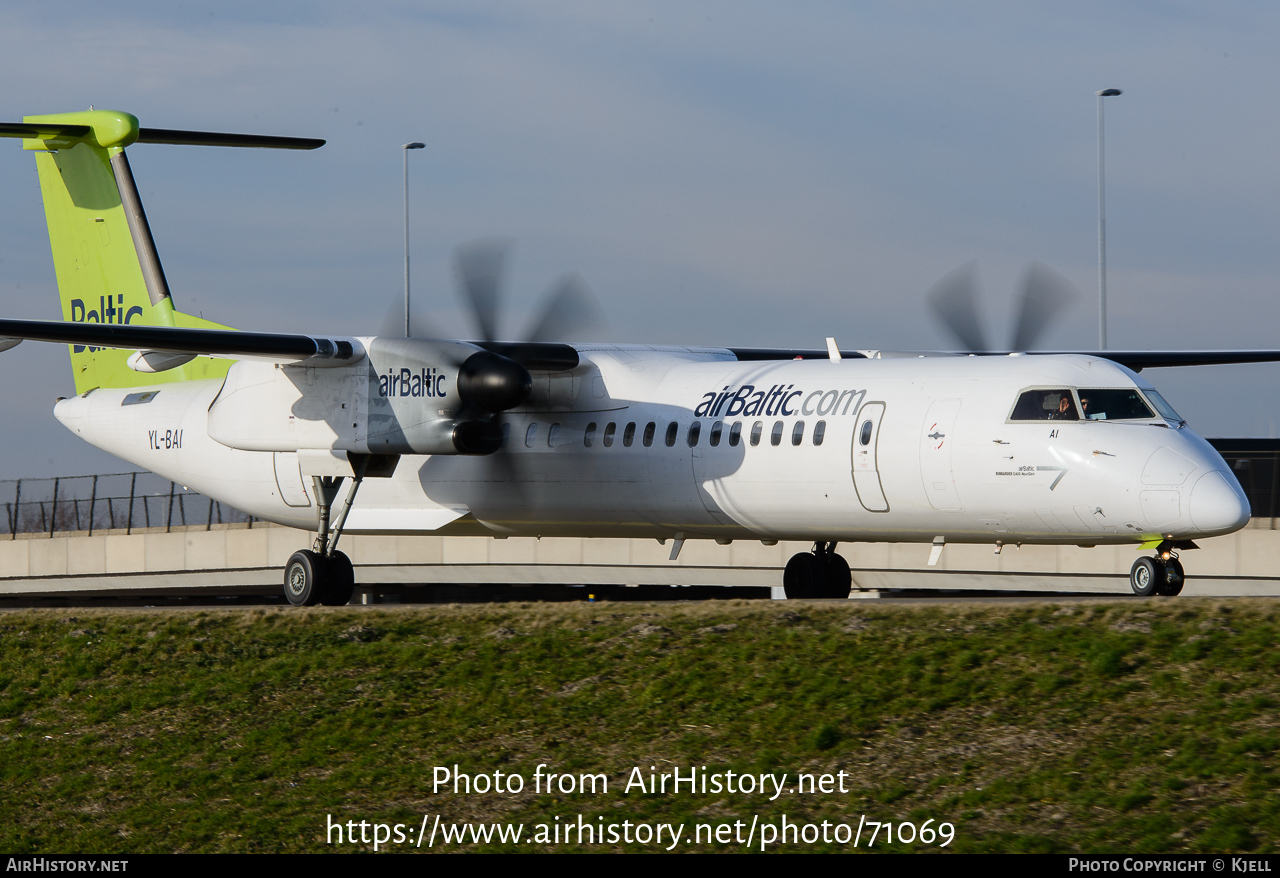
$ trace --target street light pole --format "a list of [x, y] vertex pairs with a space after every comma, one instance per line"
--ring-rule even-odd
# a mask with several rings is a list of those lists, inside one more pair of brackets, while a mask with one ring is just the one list
[[410, 326], [410, 266], [409, 243], [409, 195], [407, 161], [408, 151], [424, 148], [425, 144], [418, 142], [411, 142], [402, 145], [404, 172], [404, 316], [404, 333], [406, 338], [411, 337]]
[[1104, 98], [1122, 94], [1121, 90], [1111, 88], [1096, 92], [1098, 120], [1098, 255], [1099, 277], [1099, 345], [1101, 350], [1107, 350], [1106, 291], [1105, 194], [1104, 129]]

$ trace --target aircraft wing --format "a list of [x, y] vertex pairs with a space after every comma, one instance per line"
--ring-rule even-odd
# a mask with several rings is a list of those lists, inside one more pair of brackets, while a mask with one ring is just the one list
[[[1028, 355], [1075, 355], [1095, 357], [1114, 361], [1136, 372], [1148, 368], [1280, 362], [1280, 350], [1104, 350], [1027, 351]], [[828, 351], [821, 349], [729, 348], [739, 360], [829, 359]], [[920, 351], [841, 351], [842, 358], [898, 358], [924, 356], [969, 356], [968, 352]], [[981, 352], [975, 356], [1008, 356], [1009, 351]]]
[[[358, 360], [363, 354], [363, 347], [355, 338], [137, 325], [0, 319], [0, 340], [28, 340], [143, 351], [156, 351], [237, 359], [262, 359], [286, 363], [331, 360], [342, 362]], [[1034, 351], [1027, 355], [1082, 355], [1107, 359], [1137, 371], [1148, 368], [1280, 362], [1280, 350], [1194, 350], [1160, 351], [1106, 350]], [[482, 342], [478, 345], [526, 364], [526, 368], [556, 370], [575, 368], [578, 362], [577, 352], [571, 345], [527, 342], [523, 343]], [[826, 349], [764, 348], [728, 348], [739, 361], [829, 359]], [[966, 356], [964, 352], [888, 351], [841, 351], [842, 358], [941, 356]], [[985, 352], [980, 356], [1003, 356], [1009, 352]]]
[[[233, 359], [259, 359], [283, 363], [308, 362], [317, 366], [326, 360], [338, 365], [359, 360], [365, 354], [362, 344], [355, 338], [340, 336], [322, 336], [86, 322], [61, 322], [0, 319], [0, 351], [13, 346], [20, 340], [28, 340], [142, 351], [205, 356]], [[574, 369], [579, 363], [578, 353], [572, 345], [544, 342], [495, 342], [473, 343], [515, 361], [532, 371], [560, 371]]]
[[0, 337], [10, 341], [27, 340], [144, 351], [156, 351], [237, 359], [263, 359], [287, 363], [309, 360], [352, 361], [363, 355], [363, 347], [353, 338], [234, 331], [87, 322], [61, 322], [0, 319]]
[[1109, 359], [1137, 372], [1147, 368], [1280, 362], [1280, 350], [1193, 350], [1171, 351], [1137, 351], [1107, 350], [1103, 351], [1073, 351], [1035, 352], [1050, 354], [1074, 354]]

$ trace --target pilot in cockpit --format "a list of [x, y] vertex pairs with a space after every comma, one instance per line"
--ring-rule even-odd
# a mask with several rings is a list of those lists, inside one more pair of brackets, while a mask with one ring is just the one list
[[1057, 411], [1051, 414], [1049, 419], [1058, 420], [1077, 420], [1077, 416], [1073, 409], [1071, 397], [1064, 394], [1060, 399], [1059, 405]]

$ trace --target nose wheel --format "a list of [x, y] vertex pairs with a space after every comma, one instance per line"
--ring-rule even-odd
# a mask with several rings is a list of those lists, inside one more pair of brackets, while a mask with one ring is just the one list
[[1181, 592], [1185, 583], [1185, 576], [1183, 567], [1176, 556], [1166, 553], [1152, 557], [1144, 557], [1137, 559], [1131, 569], [1130, 576], [1131, 589], [1136, 594], [1142, 596], [1156, 595], [1165, 596], [1176, 596]]
[[794, 555], [789, 561], [784, 572], [784, 593], [788, 599], [824, 598], [833, 599], [847, 599], [851, 593], [852, 577], [847, 561], [835, 552], [836, 542], [816, 542], [813, 551]]

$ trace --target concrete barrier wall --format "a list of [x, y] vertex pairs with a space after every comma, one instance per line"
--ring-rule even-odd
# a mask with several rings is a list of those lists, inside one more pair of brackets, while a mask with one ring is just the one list
[[[783, 543], [773, 546], [741, 540], [725, 547], [706, 540], [689, 540], [677, 561], [668, 561], [670, 548], [651, 540], [604, 539], [348, 536], [339, 545], [355, 562], [358, 583], [593, 583], [780, 586], [783, 566], [793, 553], [809, 549], [806, 543]], [[310, 532], [257, 523], [253, 528], [237, 525], [125, 533], [37, 535], [0, 541], [0, 592], [17, 593], [29, 583], [74, 578], [99, 579], [101, 587], [123, 583], [188, 582], [271, 585], [280, 581], [282, 568], [292, 553], [311, 544]], [[1138, 553], [1133, 547], [1005, 547], [998, 556], [991, 546], [948, 545], [936, 568], [927, 568], [928, 544], [842, 544], [839, 549], [854, 569], [855, 582], [864, 587], [883, 587], [885, 571], [915, 571], [931, 573], [1022, 574], [1033, 576], [1125, 577]], [[1272, 559], [1280, 547], [1280, 531], [1274, 530], [1271, 519], [1257, 519], [1237, 534], [1201, 541], [1202, 549], [1182, 553], [1188, 577], [1280, 579]]]

